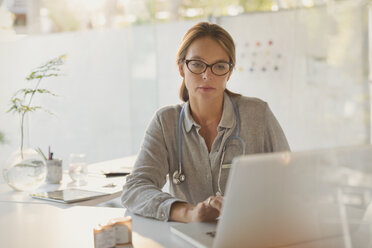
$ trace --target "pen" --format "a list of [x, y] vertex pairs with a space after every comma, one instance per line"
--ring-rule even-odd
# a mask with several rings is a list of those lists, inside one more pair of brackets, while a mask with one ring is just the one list
[[104, 173], [105, 177], [113, 177], [122, 176], [126, 176], [130, 174], [129, 172], [110, 172], [108, 173]]

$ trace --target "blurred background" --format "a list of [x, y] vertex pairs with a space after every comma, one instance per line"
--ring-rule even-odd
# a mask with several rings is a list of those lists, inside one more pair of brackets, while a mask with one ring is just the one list
[[343, 0], [226, 0], [117, 0], [9, 0], [2, 0], [4, 3], [2, 7], [2, 28], [14, 30], [18, 33], [36, 34], [41, 33], [61, 32], [109, 28], [119, 28], [133, 25], [153, 23], [161, 23], [221, 16], [235, 16], [246, 13], [269, 11], [279, 11], [300, 8], [310, 8], [338, 3]]
[[33, 83], [24, 79], [31, 71], [51, 59], [67, 53], [66, 63], [61, 67], [63, 76], [42, 80], [43, 87], [55, 93], [57, 97], [35, 96], [35, 103], [53, 112], [54, 116], [42, 111], [30, 113], [26, 119], [26, 146], [40, 147], [44, 152], [50, 145], [56, 157], [68, 162], [69, 153], [86, 153], [88, 162], [98, 162], [136, 154], [140, 147], [144, 132], [155, 111], [162, 106], [180, 103], [178, 91], [181, 80], [175, 64], [175, 57], [182, 36], [191, 26], [201, 21], [208, 21], [220, 24], [233, 36], [237, 49], [237, 64], [228, 85], [229, 89], [247, 96], [258, 97], [267, 101], [285, 131], [292, 150], [303, 150], [371, 143], [371, 131], [369, 65], [369, 1], [363, 0], [91, 0], [0, 0], [0, 166], [5, 163], [10, 154], [19, 148], [20, 140], [19, 116], [6, 112], [11, 106], [10, 99], [16, 91], [22, 88], [33, 88]]

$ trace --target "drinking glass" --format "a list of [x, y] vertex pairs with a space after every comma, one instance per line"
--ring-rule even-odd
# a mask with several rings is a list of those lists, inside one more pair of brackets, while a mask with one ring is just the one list
[[71, 153], [69, 157], [69, 174], [74, 183], [80, 184], [84, 183], [88, 173], [86, 158], [86, 154], [82, 153]]

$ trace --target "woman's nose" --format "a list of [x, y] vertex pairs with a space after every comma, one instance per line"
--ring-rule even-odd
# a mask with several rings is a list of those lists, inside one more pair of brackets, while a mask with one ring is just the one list
[[213, 74], [210, 67], [209, 67], [203, 72], [202, 76], [203, 74], [203, 78], [204, 80], [211, 79], [213, 76]]

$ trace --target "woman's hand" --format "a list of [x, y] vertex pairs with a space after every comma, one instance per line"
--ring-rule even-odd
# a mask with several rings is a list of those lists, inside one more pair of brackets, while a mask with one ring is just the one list
[[170, 216], [172, 220], [176, 221], [185, 222], [204, 222], [216, 220], [216, 219], [220, 214], [222, 208], [223, 202], [223, 196], [210, 196], [204, 201], [199, 203], [195, 206], [187, 203], [176, 202], [172, 205], [171, 210]]
[[216, 220], [219, 216], [222, 208], [223, 201], [223, 197], [221, 196], [211, 196], [204, 201], [197, 204], [190, 212], [190, 222], [203, 222]]

